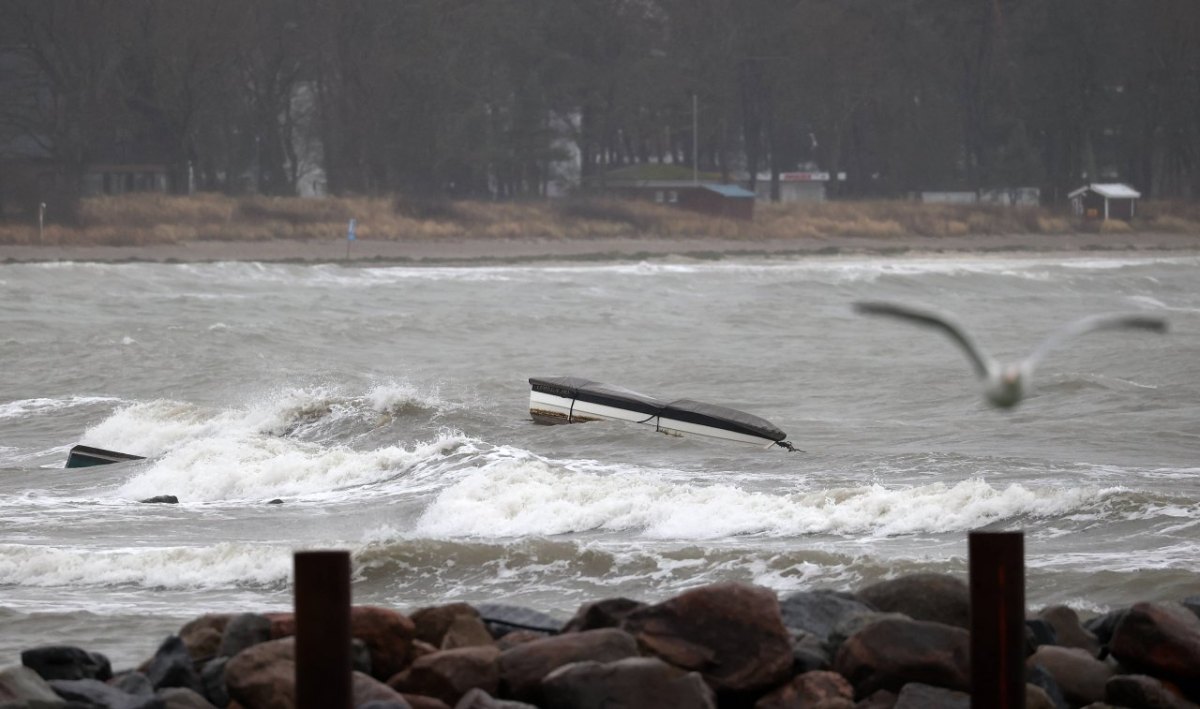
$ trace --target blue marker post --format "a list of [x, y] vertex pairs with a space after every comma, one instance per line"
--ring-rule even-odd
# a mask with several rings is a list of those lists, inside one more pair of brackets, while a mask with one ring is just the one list
[[356, 219], [351, 218], [348, 225], [346, 258], [348, 261], [350, 254], [350, 243], [356, 240]]

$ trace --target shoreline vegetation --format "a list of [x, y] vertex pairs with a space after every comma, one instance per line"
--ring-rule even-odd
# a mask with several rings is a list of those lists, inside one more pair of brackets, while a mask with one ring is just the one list
[[[612, 253], [627, 255], [708, 252], [746, 252], [835, 254], [853, 252], [970, 251], [1193, 250], [1200, 246], [1200, 203], [1144, 202], [1135, 221], [1082, 222], [1060, 210], [973, 205], [926, 204], [903, 201], [845, 201], [810, 204], [757, 204], [753, 220], [725, 219], [642, 201], [582, 198], [512, 202], [422, 200], [399, 197], [233, 197], [217, 194], [182, 196], [142, 194], [83, 199], [73, 224], [55, 223], [52, 206], [41, 230], [34, 220], [0, 222], [0, 261], [79, 260], [270, 260], [274, 261], [395, 260], [571, 256]], [[356, 241], [347, 243], [348, 220], [356, 219]]]
[[[586, 709], [605, 706], [693, 709], [964, 709], [971, 705], [972, 685], [987, 673], [972, 673], [972, 597], [968, 584], [954, 575], [926, 573], [903, 576], [847, 592], [817, 589], [779, 596], [765, 587], [735, 581], [697, 587], [653, 605], [621, 597], [588, 601], [567, 621], [525, 607], [490, 604], [448, 603], [405, 612], [378, 606], [349, 607], [353, 706], [359, 709]], [[56, 706], [66, 699], [74, 706], [287, 709], [297, 706], [297, 614], [286, 612], [204, 614], [186, 623], [135, 669], [114, 671], [108, 659], [95, 649], [65, 645], [32, 647], [21, 653], [21, 664], [0, 669], [0, 697], [21, 702], [10, 706]], [[1023, 706], [1033, 709], [1195, 707], [1200, 693], [1200, 595], [1176, 601], [1142, 602], [1088, 618], [1061, 604], [1026, 613], [1023, 645], [990, 658], [1019, 656], [1025, 677]], [[303, 655], [312, 671], [312, 659], [346, 657], [319, 646], [327, 637], [309, 629]]]

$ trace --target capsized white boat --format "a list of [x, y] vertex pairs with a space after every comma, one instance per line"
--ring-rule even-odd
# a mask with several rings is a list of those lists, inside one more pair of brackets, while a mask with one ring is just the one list
[[736, 409], [685, 399], [665, 401], [624, 388], [577, 377], [550, 377], [546, 378], [531, 378], [530, 413], [534, 421], [541, 424], [563, 424], [602, 420], [620, 420], [654, 427], [656, 431], [671, 435], [700, 437], [745, 443], [767, 447], [777, 446], [796, 451], [785, 439], [786, 434], [769, 421]]

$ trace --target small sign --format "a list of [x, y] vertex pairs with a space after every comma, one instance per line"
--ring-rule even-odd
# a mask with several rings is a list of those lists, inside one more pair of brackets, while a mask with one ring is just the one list
[[347, 241], [354, 241], [356, 238], [356, 219], [352, 218], [349, 221], [347, 236]]

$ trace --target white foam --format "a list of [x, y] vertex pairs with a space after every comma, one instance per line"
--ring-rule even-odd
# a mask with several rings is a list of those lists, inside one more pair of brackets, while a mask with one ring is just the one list
[[842, 535], [879, 536], [966, 531], [1000, 520], [1023, 516], [1050, 516], [1064, 514], [1114, 493], [1117, 489], [1029, 488], [1016, 484], [996, 489], [980, 478], [949, 485], [940, 483], [913, 487], [885, 487], [881, 485], [786, 494], [748, 491], [731, 484], [703, 485], [679, 483], [648, 471], [599, 474], [571, 470], [531, 456], [498, 459], [443, 490], [418, 521], [416, 532], [437, 537], [509, 537], [603, 530], [637, 531], [644, 538], [701, 540], [751, 534], [790, 536], [820, 533]]
[[262, 587], [286, 583], [292, 569], [292, 550], [281, 547], [224, 543], [205, 547], [134, 548], [110, 550], [0, 544], [0, 585], [43, 587], [132, 585], [168, 589], [211, 589], [244, 586]]
[[339, 444], [298, 439], [298, 433], [324, 426], [335, 436], [341, 421], [348, 418], [378, 419], [380, 412], [393, 412], [416, 401], [429, 405], [438, 401], [399, 384], [381, 384], [364, 397], [346, 397], [327, 387], [284, 390], [245, 409], [209, 410], [189, 403], [161, 400], [135, 404], [122, 408], [84, 434], [83, 443], [152, 458], [137, 474], [113, 492], [116, 497], [138, 499], [168, 493], [190, 502], [251, 500], [303, 496], [339, 496], [339, 490], [384, 481], [407, 472], [439, 467], [448, 453], [472, 442], [460, 433], [445, 432], [432, 441], [360, 451]]
[[[469, 440], [460, 435], [444, 434], [433, 441], [415, 444], [410, 448], [392, 446], [361, 452], [342, 447], [329, 448], [300, 441], [262, 436], [207, 438], [189, 442], [154, 460], [148, 469], [125, 483], [114, 494], [122, 498], [137, 499], [160, 494], [173, 494], [186, 501], [256, 501], [278, 497], [334, 500], [353, 495], [344, 490], [390, 480], [424, 467], [437, 467], [447, 455]], [[413, 489], [428, 485], [422, 479], [407, 487]], [[396, 488], [406, 487], [402, 481], [396, 481]]]
[[65, 399], [44, 398], [26, 399], [0, 404], [0, 419], [9, 418], [21, 418], [33, 415], [41, 415], [55, 412], [64, 409], [100, 403], [107, 403], [121, 401], [112, 397], [86, 396], [74, 396]]

